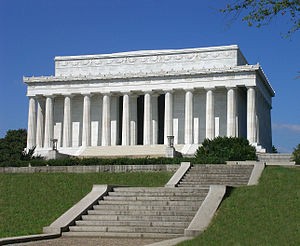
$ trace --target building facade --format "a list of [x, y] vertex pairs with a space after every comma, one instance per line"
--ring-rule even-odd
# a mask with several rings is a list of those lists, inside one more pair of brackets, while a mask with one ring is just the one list
[[79, 150], [90, 146], [139, 145], [150, 145], [167, 144], [167, 136], [174, 136], [174, 145], [198, 146], [206, 138], [213, 138], [217, 136], [223, 136], [244, 137], [259, 150], [272, 151], [271, 117], [272, 99], [274, 92], [263, 71], [259, 65], [249, 65], [237, 45], [215, 47], [172, 50], [135, 51], [111, 54], [55, 57], [55, 76], [27, 77], [23, 79], [27, 86], [27, 95], [29, 99], [28, 130], [27, 149], [36, 146], [36, 152], [42, 154], [51, 148], [51, 139], [57, 139], [58, 150], [63, 153], [74, 154]]

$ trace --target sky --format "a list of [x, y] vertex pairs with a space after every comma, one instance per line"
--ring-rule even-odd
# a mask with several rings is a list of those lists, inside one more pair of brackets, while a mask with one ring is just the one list
[[238, 19], [234, 20], [230, 16], [220, 13], [219, 9], [224, 7], [230, 1], [220, 0], [209, 1], [191, 0], [84, 0], [0, 0], [0, 138], [4, 137], [7, 130], [12, 129], [27, 128], [28, 100], [26, 96], [26, 86], [22, 81], [23, 76], [41, 76], [54, 75], [54, 56], [99, 54], [137, 50], [170, 49], [202, 47], [237, 44], [250, 64], [260, 63], [277, 95], [273, 98], [272, 121], [273, 145], [281, 152], [292, 152], [294, 147], [300, 143], [300, 77], [300, 46], [300, 30], [288, 38], [284, 37], [289, 27], [289, 21], [284, 17], [275, 18], [269, 25], [259, 28], [249, 27]]

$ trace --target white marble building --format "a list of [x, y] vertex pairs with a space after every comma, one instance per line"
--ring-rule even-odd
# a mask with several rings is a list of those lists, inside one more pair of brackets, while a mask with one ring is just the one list
[[259, 64], [249, 65], [237, 45], [215, 47], [172, 50], [135, 51], [110, 54], [55, 57], [55, 76], [24, 77], [24, 81], [28, 87], [27, 95], [29, 99], [28, 134], [27, 149], [36, 146], [36, 152], [42, 154], [51, 148], [51, 139], [58, 139], [58, 150], [63, 153], [74, 154], [81, 150], [90, 146], [139, 145], [150, 145], [167, 144], [167, 136], [173, 135], [175, 145], [198, 146], [206, 137], [211, 139], [217, 136], [231, 136], [244, 137], [259, 149], [270, 151], [272, 146], [271, 123], [271, 117], [272, 99], [274, 92]]

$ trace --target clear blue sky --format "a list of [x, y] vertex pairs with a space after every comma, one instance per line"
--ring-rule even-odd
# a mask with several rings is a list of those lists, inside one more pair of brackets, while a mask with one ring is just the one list
[[231, 23], [229, 18], [220, 13], [218, 9], [224, 7], [227, 1], [221, 0], [208, 1], [192, 0], [83, 0], [0, 0], [0, 137], [3, 137], [8, 129], [27, 128], [27, 122], [28, 100], [26, 96], [26, 87], [22, 81], [22, 76], [29, 76], [54, 75], [54, 57], [64, 55], [96, 54], [145, 49], [185, 48], [237, 44], [241, 49], [250, 64], [260, 62], [276, 93], [273, 103], [272, 117], [273, 131], [273, 144], [282, 152], [290, 152], [300, 141], [300, 79], [296, 79], [300, 70], [300, 31], [288, 39], [281, 37], [288, 29], [288, 21], [283, 18], [277, 19], [269, 25], [260, 29], [248, 27], [245, 23], [238, 21]]

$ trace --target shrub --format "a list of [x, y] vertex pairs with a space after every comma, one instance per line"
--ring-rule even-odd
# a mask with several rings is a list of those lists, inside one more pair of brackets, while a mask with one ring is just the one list
[[294, 147], [294, 150], [292, 154], [293, 161], [297, 162], [296, 163], [296, 164], [300, 164], [300, 145], [299, 143], [295, 149]]
[[244, 138], [224, 137], [218, 137], [212, 140], [206, 139], [198, 149], [195, 156], [197, 163], [204, 164], [211, 164], [226, 163], [226, 161], [237, 161], [252, 160], [256, 160], [256, 151], [255, 147], [251, 146], [248, 140]]

